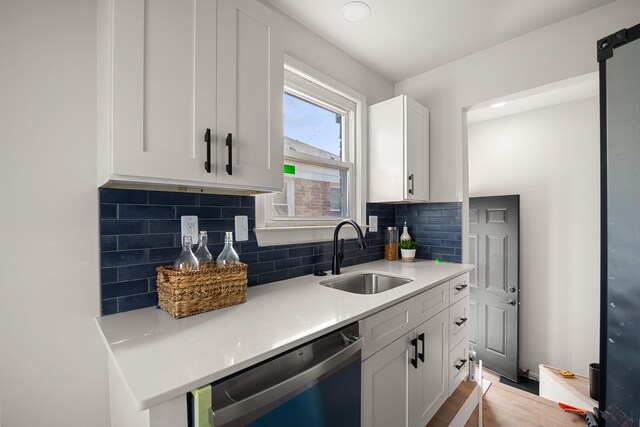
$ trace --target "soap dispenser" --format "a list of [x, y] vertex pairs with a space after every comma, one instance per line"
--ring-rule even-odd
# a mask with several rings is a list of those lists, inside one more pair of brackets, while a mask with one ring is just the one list
[[403, 231], [400, 237], [400, 239], [401, 241], [406, 240], [411, 240], [411, 237], [408, 231], [407, 223], [408, 222], [404, 221]]

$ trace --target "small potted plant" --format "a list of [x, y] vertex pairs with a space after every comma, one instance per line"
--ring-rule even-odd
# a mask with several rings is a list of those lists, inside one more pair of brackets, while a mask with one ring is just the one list
[[403, 262], [415, 262], [415, 257], [417, 245], [417, 241], [413, 240], [401, 240], [400, 245], [401, 253]]

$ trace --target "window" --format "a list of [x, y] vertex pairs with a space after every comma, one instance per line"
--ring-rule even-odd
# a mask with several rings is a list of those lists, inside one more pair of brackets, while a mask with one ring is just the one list
[[342, 156], [348, 152], [342, 145], [350, 139], [349, 125], [355, 105], [347, 100], [343, 102], [344, 107], [335, 105], [329, 105], [315, 97], [303, 94], [292, 88], [286, 88], [284, 95], [284, 142], [285, 160], [284, 175], [285, 187], [283, 192], [272, 195], [272, 220], [274, 224], [282, 220], [289, 221], [321, 223], [324, 219], [347, 218], [349, 214], [349, 183], [353, 163], [346, 161]]
[[[364, 97], [325, 77], [292, 59], [285, 60], [285, 88], [283, 96], [284, 116], [284, 187], [283, 192], [258, 196], [256, 216], [257, 233], [259, 244], [283, 244], [326, 239], [318, 235], [318, 228], [333, 228], [338, 221], [345, 218], [351, 218], [363, 225], [364, 215], [364, 200], [362, 188], [365, 184], [362, 143], [363, 137], [363, 115]], [[287, 228], [296, 230], [296, 238], [286, 237], [264, 239], [265, 235], [273, 236]], [[315, 228], [308, 238], [302, 237], [300, 233], [305, 228]]]

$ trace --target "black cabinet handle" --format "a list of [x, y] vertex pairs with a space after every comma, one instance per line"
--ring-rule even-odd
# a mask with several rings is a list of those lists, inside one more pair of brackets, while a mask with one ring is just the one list
[[463, 325], [468, 319], [466, 318], [461, 318], [460, 320], [455, 322], [456, 325], [459, 326]]
[[207, 173], [211, 173], [211, 129], [207, 128], [204, 137], [204, 141], [207, 145], [206, 152], [206, 161], [204, 162], [204, 166], [205, 170]]
[[455, 286], [455, 290], [460, 291], [461, 291], [469, 286], [466, 284], [463, 284]]
[[414, 195], [414, 174], [410, 174], [408, 178], [409, 181], [411, 185], [409, 191], [408, 189], [408, 193], [411, 195]]
[[226, 171], [228, 175], [232, 175], [232, 135], [230, 132], [227, 136], [226, 141], [226, 145], [228, 149], [228, 162], [226, 166]]
[[461, 360], [459, 364], [454, 365], [454, 366], [458, 371], [462, 369], [462, 368], [467, 362], [467, 360], [465, 359], [463, 360]]
[[418, 338], [415, 338], [411, 340], [411, 344], [414, 348], [414, 357], [415, 358], [411, 359], [411, 363], [413, 366], [413, 367], [417, 369], [418, 364], [417, 360], [418, 356], [417, 339]]
[[421, 341], [422, 345], [422, 352], [418, 354], [418, 359], [419, 357], [420, 361], [424, 363], [425, 345], [425, 334], [423, 333], [418, 336], [418, 340]]

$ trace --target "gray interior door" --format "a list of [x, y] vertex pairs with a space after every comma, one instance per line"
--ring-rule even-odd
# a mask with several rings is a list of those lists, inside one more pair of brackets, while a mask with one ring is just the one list
[[469, 340], [471, 348], [477, 352], [477, 357], [483, 361], [484, 366], [514, 381], [518, 381], [518, 324], [519, 290], [518, 266], [519, 252], [519, 195], [469, 198], [469, 262], [477, 267], [470, 274], [470, 335]]

